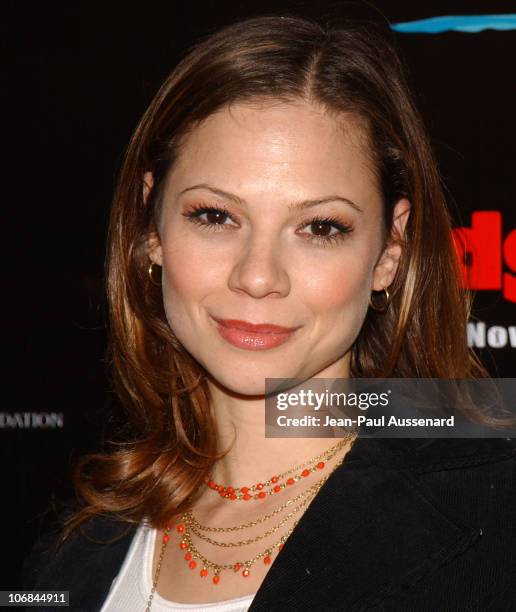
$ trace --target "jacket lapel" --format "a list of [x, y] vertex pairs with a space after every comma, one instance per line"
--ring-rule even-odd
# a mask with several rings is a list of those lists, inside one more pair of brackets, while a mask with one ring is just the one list
[[[476, 530], [455, 523], [447, 517], [421, 492], [408, 471], [389, 463], [387, 450], [383, 453], [384, 465], [371, 462], [378, 448], [386, 448], [377, 440], [358, 438], [342, 465], [333, 473], [307, 509], [268, 572], [251, 605], [249, 612], [284, 610], [337, 610], [356, 611], [366, 609], [392, 597], [399, 603], [404, 588], [413, 584], [437, 567], [468, 548], [480, 537]], [[406, 450], [410, 441], [404, 440]]]

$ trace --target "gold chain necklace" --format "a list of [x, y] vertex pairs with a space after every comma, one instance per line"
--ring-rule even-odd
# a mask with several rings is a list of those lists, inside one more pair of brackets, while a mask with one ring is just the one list
[[[305, 499], [299, 505], [286, 515], [275, 525], [270, 529], [252, 539], [242, 540], [235, 542], [221, 542], [210, 538], [202, 533], [203, 527], [197, 527], [198, 523], [193, 517], [190, 512], [184, 513], [182, 516], [183, 522], [188, 529], [185, 530], [183, 538], [186, 542], [190, 532], [197, 536], [201, 539], [215, 546], [230, 547], [244, 546], [260, 540], [274, 533], [290, 518], [312, 499], [313, 495], [305, 494]], [[317, 485], [310, 487], [310, 492], [315, 494], [327, 477], [324, 477]], [[253, 526], [264, 521], [263, 517], [251, 523], [248, 523], [249, 526]], [[242, 528], [240, 524], [240, 526], [228, 528], [231, 530]]]
[[[212, 579], [213, 584], [218, 584], [220, 580], [220, 573], [224, 570], [232, 570], [236, 573], [242, 570], [241, 575], [247, 578], [250, 574], [250, 569], [255, 562], [262, 558], [266, 565], [271, 563], [274, 548], [281, 551], [286, 541], [297, 525], [300, 519], [295, 520], [291, 527], [274, 543], [250, 559], [226, 564], [218, 564], [206, 558], [197, 548], [190, 537], [192, 533], [214, 545], [225, 547], [243, 546], [258, 541], [275, 532], [290, 518], [314, 498], [322, 486], [336, 469], [342, 464], [344, 459], [341, 459], [330, 472], [297, 496], [288, 500], [270, 513], [253, 521], [232, 527], [215, 527], [203, 526], [195, 519], [190, 511], [183, 513], [175, 530], [183, 536], [179, 545], [181, 549], [186, 551], [184, 557], [188, 564], [189, 568], [193, 570], [197, 567], [197, 559], [203, 563], [199, 575], [204, 578], [208, 576], [208, 568], [212, 568], [214, 572]], [[203, 535], [200, 531], [221, 532], [229, 532], [255, 526], [274, 516], [299, 499], [303, 500], [300, 504], [265, 534], [261, 534], [253, 538], [236, 542], [218, 542]], [[166, 547], [170, 539], [169, 532], [174, 528], [170, 522], [164, 530], [161, 549], [150, 594], [145, 611], [150, 612], [153, 598], [156, 591]], [[285, 472], [283, 474], [291, 473], [329, 453], [335, 454], [349, 438], [353, 438], [352, 447], [357, 437], [355, 432], [335, 446], [315, 458]]]

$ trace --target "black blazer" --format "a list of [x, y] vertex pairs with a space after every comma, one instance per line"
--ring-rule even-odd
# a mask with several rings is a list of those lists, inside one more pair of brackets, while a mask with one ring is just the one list
[[[251, 605], [250, 612], [342, 610], [355, 612], [365, 610], [401, 612], [516, 611], [516, 439], [376, 439], [359, 437], [339, 468], [335, 470], [305, 511], [297, 526], [272, 564]], [[70, 610], [92, 612], [100, 609], [124, 559], [134, 533], [130, 532], [113, 544], [94, 543], [88, 539], [107, 540], [122, 532], [122, 523], [98, 516], [87, 524], [84, 535], [77, 534], [55, 555], [45, 552], [49, 539], [42, 538], [24, 564], [23, 588], [27, 590], [70, 590]]]

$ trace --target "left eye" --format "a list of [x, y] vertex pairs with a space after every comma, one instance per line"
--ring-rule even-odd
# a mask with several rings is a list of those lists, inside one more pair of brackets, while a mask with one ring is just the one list
[[[329, 217], [327, 218], [317, 218], [313, 219], [307, 224], [302, 225], [301, 227], [311, 228], [311, 232], [306, 234], [307, 238], [324, 246], [337, 242], [345, 238], [347, 234], [351, 233], [353, 230], [352, 226], [345, 224], [334, 218]], [[332, 227], [336, 231], [332, 232]]]
[[[328, 221], [322, 221], [316, 220], [309, 223], [306, 227], [310, 227], [314, 235], [321, 237], [326, 237], [330, 235], [334, 235], [335, 233], [339, 233], [340, 230], [335, 223], [331, 223]], [[336, 232], [331, 233], [332, 228]]]

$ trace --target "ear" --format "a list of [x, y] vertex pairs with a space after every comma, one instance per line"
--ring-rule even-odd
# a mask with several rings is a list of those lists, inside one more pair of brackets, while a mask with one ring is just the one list
[[153, 231], [148, 234], [147, 239], [147, 249], [148, 255], [151, 261], [156, 264], [161, 266], [163, 265], [162, 250], [161, 242], [159, 236], [157, 232]]
[[[148, 234], [147, 241], [147, 250], [150, 260], [154, 263], [161, 266], [162, 264], [162, 249], [159, 235], [157, 231], [153, 231]], [[145, 172], [143, 179], [143, 186], [142, 184], [144, 202], [146, 202], [154, 183], [152, 172]]]
[[397, 271], [402, 252], [402, 243], [405, 233], [405, 227], [410, 213], [411, 203], [408, 199], [402, 198], [396, 203], [393, 215], [393, 225], [388, 243], [375, 267], [373, 275], [373, 285], [372, 289], [379, 291], [389, 286], [393, 281]]
[[142, 185], [144, 202], [146, 202], [149, 194], [154, 184], [152, 172], [149, 171], [144, 174], [143, 181], [143, 187]]

